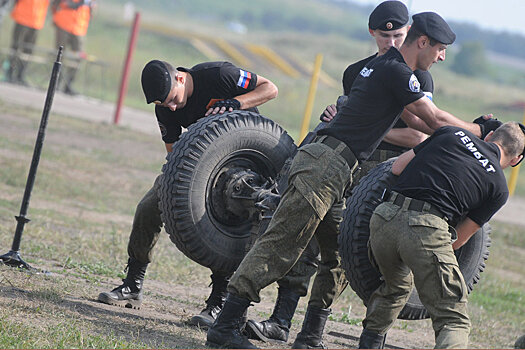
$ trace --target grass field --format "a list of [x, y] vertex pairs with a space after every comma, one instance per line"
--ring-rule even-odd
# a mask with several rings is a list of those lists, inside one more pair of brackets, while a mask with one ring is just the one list
[[[0, 348], [202, 348], [206, 332], [189, 328], [185, 323], [200, 307], [208, 294], [209, 272], [183, 256], [163, 233], [156, 248], [154, 262], [147, 271], [145, 307], [139, 311], [108, 307], [95, 301], [97, 294], [117, 284], [127, 258], [126, 245], [136, 203], [151, 185], [163, 162], [164, 146], [153, 137], [120, 127], [91, 123], [53, 114], [49, 125], [28, 215], [32, 221], [27, 224], [23, 235], [21, 253], [23, 258], [34, 266], [51, 271], [52, 275], [30, 274], [0, 265]], [[470, 298], [469, 308], [473, 325], [471, 344], [472, 348], [510, 348], [525, 328], [525, 282], [522, 268], [525, 264], [525, 228], [494, 222], [491, 252], [486, 271]], [[6, 253], [10, 247], [15, 227], [14, 215], [18, 214], [40, 118], [40, 111], [16, 108], [0, 101], [0, 253]], [[334, 306], [334, 312], [326, 329], [358, 335], [365, 308], [349, 288]], [[393, 344], [409, 347], [432, 347], [433, 334], [428, 321], [399, 321], [389, 336]], [[258, 305], [250, 314], [258, 318], [268, 317], [275, 292], [275, 288], [270, 288], [262, 295], [268, 304]], [[356, 342], [344, 342], [328, 336], [328, 345], [332, 347], [356, 347]], [[303, 300], [292, 327], [292, 334], [299, 330], [304, 311]], [[264, 347], [272, 346], [260, 343]]]
[[[164, 161], [165, 148], [159, 139], [124, 128], [87, 122], [52, 114], [28, 214], [31, 221], [26, 226], [22, 242], [21, 256], [34, 266], [51, 271], [52, 275], [27, 273], [0, 265], [0, 348], [202, 348], [206, 333], [185, 326], [189, 316], [199, 310], [208, 294], [209, 272], [183, 256], [163, 233], [155, 251], [154, 262], [147, 271], [145, 308], [141, 311], [112, 308], [96, 303], [95, 298], [100, 291], [109, 290], [119, 282], [127, 257], [126, 246], [136, 204], [152, 184]], [[525, 332], [525, 282], [523, 270], [525, 263], [525, 227], [493, 222], [491, 253], [486, 270], [471, 296], [469, 306], [473, 327], [470, 344], [474, 348], [510, 348], [516, 339]], [[233, 42], [251, 41], [267, 45], [276, 51], [312, 63], [317, 52], [324, 53], [323, 70], [338, 81], [346, 65], [374, 52], [373, 43], [353, 41], [340, 35], [309, 35], [255, 31], [241, 37], [203, 19], [179, 18], [175, 24], [169, 14], [144, 11], [142, 21], [223, 36]], [[8, 105], [0, 101], [0, 255], [9, 250], [23, 193], [40, 118], [41, 111]], [[516, 86], [455, 75], [446, 68], [453, 63], [453, 51], [447, 61], [432, 68], [436, 89], [433, 97], [437, 105], [467, 120], [492, 111], [502, 121], [523, 119], [523, 110], [508, 108], [512, 103], [524, 101], [525, 90]], [[95, 66], [82, 70], [77, 85], [79, 90], [92, 97], [115, 102], [129, 33], [129, 23], [122, 20], [122, 6], [112, 1], [100, 3], [86, 39], [86, 51], [109, 65], [104, 71]], [[126, 104], [136, 108], [146, 108], [139, 81], [140, 71], [146, 61], [157, 57], [186, 67], [207, 59], [184, 39], [141, 31], [134, 56]], [[275, 70], [261, 71], [255, 67], [254, 71], [274, 81], [279, 86], [279, 98], [259, 108], [263, 114], [277, 121], [297, 140], [310, 78], [290, 79]], [[358, 335], [365, 308], [357, 296], [348, 289], [336, 304], [327, 329]], [[393, 344], [406, 347], [429, 347], [434, 343], [429, 321], [399, 321], [389, 335]], [[311, 126], [317, 125], [317, 117], [327, 104], [334, 102], [342, 89], [319, 84]], [[51, 65], [33, 65], [30, 82], [46, 87]], [[270, 287], [264, 294], [267, 304], [258, 305], [251, 313], [261, 318], [269, 316], [275, 289]], [[53, 48], [54, 32], [49, 20], [38, 38], [38, 46]], [[12, 25], [6, 20], [0, 32], [0, 47], [8, 47]], [[329, 336], [327, 346], [340, 348], [357, 346], [356, 342], [344, 342]], [[292, 333], [298, 333], [304, 314], [303, 300], [292, 326]], [[525, 197], [525, 177], [522, 173], [518, 180], [517, 195]], [[521, 76], [511, 71], [505, 71], [505, 75]]]

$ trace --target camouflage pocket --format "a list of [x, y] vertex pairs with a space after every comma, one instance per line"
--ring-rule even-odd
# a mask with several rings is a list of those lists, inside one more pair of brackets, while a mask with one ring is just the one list
[[306, 145], [300, 148], [300, 151], [302, 151], [306, 153], [312, 157], [316, 159], [320, 158], [326, 151], [326, 148], [318, 146], [318, 145], [313, 144], [311, 145]]
[[426, 249], [432, 250], [441, 248], [451, 243], [451, 234], [449, 231], [449, 226], [447, 222], [434, 215], [427, 213], [419, 213], [415, 214], [411, 213], [408, 219], [408, 223], [412, 231]]
[[374, 213], [382, 218], [387, 221], [389, 221], [396, 215], [400, 208], [400, 207], [397, 206], [390, 203], [381, 203], [374, 211]]
[[416, 215], [411, 215], [409, 218], [409, 226], [420, 226], [439, 229], [448, 231], [448, 224], [443, 220], [436, 216], [432, 214], [426, 213], [419, 213]]
[[459, 268], [457, 260], [452, 250], [442, 251], [443, 252], [435, 251], [433, 252], [439, 267], [439, 275], [441, 283], [442, 295], [444, 299], [453, 302], [466, 302], [467, 298], [466, 287], [463, 276]]

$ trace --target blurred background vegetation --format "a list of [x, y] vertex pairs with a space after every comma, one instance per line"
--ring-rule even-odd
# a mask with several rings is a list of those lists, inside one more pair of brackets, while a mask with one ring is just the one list
[[[290, 77], [270, 64], [252, 60], [246, 68], [273, 80], [279, 88], [279, 98], [262, 106], [261, 113], [280, 123], [297, 140], [304, 111], [310, 80], [305, 67], [312, 66], [317, 53], [323, 53], [322, 71], [330, 78], [332, 83], [321, 80], [318, 86], [310, 127], [314, 127], [326, 105], [333, 103], [342, 92], [341, 81], [342, 72], [350, 64], [375, 52], [376, 47], [367, 30], [368, 15], [373, 8], [345, 1], [327, 0], [284, 0], [211, 2], [206, 0], [99, 0], [85, 41], [85, 52], [93, 59], [84, 63], [76, 83], [76, 89], [89, 98], [116, 101], [134, 13], [141, 12], [141, 25], [132, 64], [125, 105], [153, 112], [152, 106], [146, 105], [140, 86], [140, 70], [149, 59], [162, 59], [179, 66], [189, 67], [210, 59], [192, 43], [188, 34], [223, 39], [239, 50], [251, 44], [263, 45], [285, 58], [295, 68], [304, 72], [298, 77]], [[493, 113], [502, 121], [523, 119], [525, 104], [525, 37], [510, 33], [483, 30], [471, 24], [450, 22], [459, 39], [448, 49], [446, 61], [433, 66], [431, 70], [435, 83], [434, 101], [440, 107], [466, 120], [471, 120], [482, 114]], [[54, 28], [48, 12], [48, 19], [38, 38], [36, 55], [47, 57], [47, 61], [31, 64], [29, 80], [35, 87], [46, 88], [52, 63], [57, 54], [54, 48]], [[6, 50], [9, 46], [13, 22], [6, 19], [0, 29], [0, 48]], [[216, 50], [216, 60], [232, 60], [224, 51]]]

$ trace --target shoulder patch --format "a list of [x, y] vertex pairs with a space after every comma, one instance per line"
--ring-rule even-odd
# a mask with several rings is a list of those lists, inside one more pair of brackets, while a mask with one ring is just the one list
[[409, 87], [412, 92], [420, 92], [420, 84], [417, 78], [414, 74], [412, 74], [409, 80]]
[[251, 72], [240, 69], [240, 75], [238, 80], [237, 85], [245, 89], [248, 88], [250, 81], [252, 77]]

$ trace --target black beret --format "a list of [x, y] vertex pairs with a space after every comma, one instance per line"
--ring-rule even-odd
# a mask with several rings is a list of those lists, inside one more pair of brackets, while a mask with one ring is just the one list
[[148, 62], [142, 71], [141, 81], [144, 94], [148, 104], [157, 101], [164, 102], [168, 95], [171, 89], [171, 76], [166, 66], [162, 61], [157, 60], [153, 60]]
[[373, 30], [380, 29], [378, 30], [386, 31], [395, 30], [404, 27], [409, 22], [409, 16], [407, 7], [401, 1], [384, 1], [375, 8], [370, 15], [369, 20], [369, 28]]
[[422, 12], [412, 16], [413, 21], [412, 26], [416, 29], [433, 39], [443, 44], [447, 45], [451, 44], [455, 41], [456, 37], [455, 33], [451, 29], [444, 19], [441, 16], [434, 12]]

